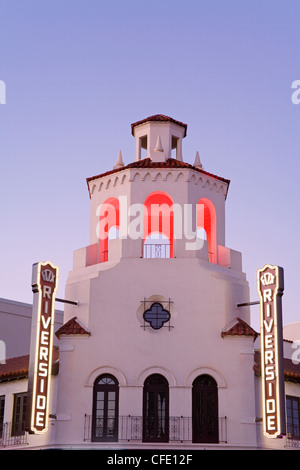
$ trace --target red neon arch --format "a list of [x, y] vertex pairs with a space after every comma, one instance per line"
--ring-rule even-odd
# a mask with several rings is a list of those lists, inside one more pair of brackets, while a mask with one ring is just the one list
[[102, 204], [100, 209], [99, 226], [99, 262], [108, 261], [108, 244], [109, 232], [112, 227], [119, 229], [120, 220], [119, 207], [119, 199], [112, 197], [110, 197]]
[[208, 243], [209, 261], [217, 264], [217, 253], [216, 230], [216, 225], [217, 225], [215, 208], [213, 204], [208, 198], [203, 198], [198, 201], [197, 208], [197, 229], [204, 228], [207, 238]]
[[144, 216], [143, 220], [144, 224], [143, 248], [146, 239], [152, 234], [157, 234], [157, 233], [165, 235], [169, 241], [170, 245], [170, 257], [173, 258], [173, 247], [174, 225], [174, 217], [173, 202], [169, 195], [163, 192], [157, 191], [149, 194], [144, 203]]

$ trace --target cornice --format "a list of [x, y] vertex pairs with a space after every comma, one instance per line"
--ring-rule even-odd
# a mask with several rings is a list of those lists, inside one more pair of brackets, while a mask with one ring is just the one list
[[114, 170], [91, 178], [87, 178], [87, 182], [89, 190], [90, 197], [97, 192], [103, 191], [119, 185], [123, 185], [127, 183], [146, 182], [159, 182], [176, 183], [181, 182], [190, 183], [222, 193], [226, 199], [230, 181], [219, 177], [199, 169], [188, 164], [185, 166], [181, 165], [176, 167], [166, 166], [145, 166], [139, 167], [129, 165], [121, 169]]

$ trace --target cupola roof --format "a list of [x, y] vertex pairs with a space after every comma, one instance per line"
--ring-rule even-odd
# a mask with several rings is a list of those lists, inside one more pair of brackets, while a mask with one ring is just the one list
[[155, 114], [157, 115], [150, 116], [141, 120], [131, 124], [132, 133], [134, 136], [134, 128], [142, 124], [149, 122], [167, 122], [179, 125], [185, 129], [184, 136], [184, 138], [187, 134], [187, 124], [183, 123], [163, 114]]

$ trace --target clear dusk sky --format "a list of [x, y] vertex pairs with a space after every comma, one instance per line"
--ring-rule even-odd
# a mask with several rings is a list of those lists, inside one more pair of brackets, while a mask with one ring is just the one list
[[[256, 269], [268, 263], [281, 265], [285, 270], [284, 323], [300, 321], [299, 295], [300, 165], [300, 105], [292, 102], [292, 83], [300, 78], [300, 0], [152, 0], [148, 2], [132, 0], [0, 0], [0, 80], [6, 85], [5, 104], [0, 92], [0, 261], [0, 297], [28, 303], [32, 302], [31, 279], [32, 263], [50, 260], [60, 268], [59, 297], [64, 297], [64, 286], [72, 264], [73, 251], [89, 244], [90, 202], [85, 178], [112, 169], [121, 148], [125, 165], [135, 159], [135, 140], [131, 134], [130, 124], [153, 114], [164, 114], [188, 124], [187, 135], [183, 142], [183, 160], [192, 164], [198, 150], [205, 170], [231, 180], [226, 206], [226, 245], [243, 253], [243, 269], [249, 281], [251, 301], [257, 300]], [[259, 307], [251, 307], [252, 326], [259, 329]]]

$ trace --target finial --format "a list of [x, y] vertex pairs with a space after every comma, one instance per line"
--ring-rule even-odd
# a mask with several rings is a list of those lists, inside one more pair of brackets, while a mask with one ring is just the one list
[[203, 166], [200, 160], [199, 153], [197, 150], [196, 154], [195, 161], [193, 166], [200, 169], [203, 169]]
[[154, 150], [154, 151], [158, 152], [162, 152], [165, 150], [162, 147], [160, 135], [158, 135], [155, 149]]
[[121, 150], [120, 149], [116, 163], [114, 166], [114, 169], [116, 169], [124, 167], [124, 162], [123, 162]]

